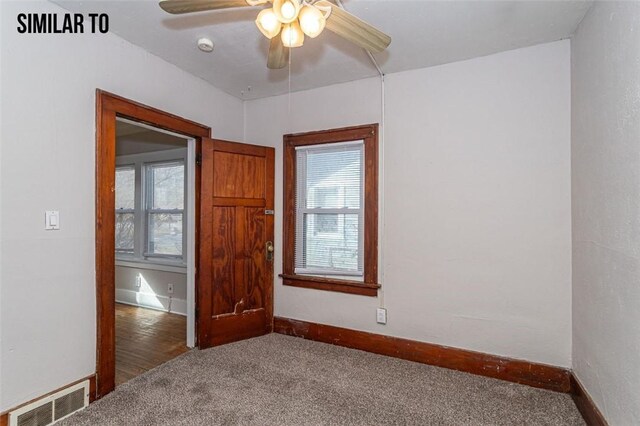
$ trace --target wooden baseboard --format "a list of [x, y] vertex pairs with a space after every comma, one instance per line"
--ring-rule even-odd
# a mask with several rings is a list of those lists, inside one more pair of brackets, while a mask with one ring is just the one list
[[570, 378], [572, 399], [577, 407], [588, 426], [607, 426], [608, 424], [602, 414], [576, 376], [572, 373]]
[[5, 411], [0, 414], [0, 426], [8, 426], [9, 422], [8, 414], [12, 411], [45, 397], [79, 383], [89, 379], [89, 400], [91, 404], [96, 398], [96, 375], [94, 374], [84, 378], [73, 382], [31, 400]]
[[278, 333], [365, 351], [422, 363], [504, 380], [550, 390], [567, 393], [571, 391], [570, 371], [563, 368], [466, 350], [349, 329], [279, 317], [274, 319], [274, 332]]

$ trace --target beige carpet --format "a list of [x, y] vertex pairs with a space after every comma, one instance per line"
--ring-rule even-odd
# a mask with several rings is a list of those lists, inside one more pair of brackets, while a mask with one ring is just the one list
[[562, 394], [368, 353], [276, 334], [266, 336], [203, 351], [193, 350], [122, 385], [114, 392], [60, 424], [65, 425], [376, 425], [579, 425], [584, 424], [569, 395]]

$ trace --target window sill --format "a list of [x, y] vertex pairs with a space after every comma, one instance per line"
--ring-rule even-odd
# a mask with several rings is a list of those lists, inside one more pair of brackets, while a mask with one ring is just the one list
[[177, 273], [186, 274], [187, 270], [187, 266], [183, 264], [179, 263], [155, 262], [147, 261], [143, 261], [136, 259], [121, 259], [116, 258], [115, 263], [116, 266], [135, 268], [139, 269], [154, 270]]
[[378, 289], [380, 288], [380, 284], [372, 284], [355, 281], [336, 279], [302, 275], [294, 275], [280, 274], [284, 285], [298, 287], [338, 292], [360, 295], [376, 297]]

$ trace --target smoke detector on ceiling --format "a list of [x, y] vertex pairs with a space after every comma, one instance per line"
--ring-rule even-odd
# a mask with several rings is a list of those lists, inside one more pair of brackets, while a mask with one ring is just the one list
[[214, 43], [208, 38], [201, 38], [197, 41], [197, 45], [200, 50], [208, 53], [213, 51], [214, 47]]

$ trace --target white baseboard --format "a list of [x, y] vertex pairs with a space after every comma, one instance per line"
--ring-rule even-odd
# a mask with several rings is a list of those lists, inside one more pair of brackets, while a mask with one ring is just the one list
[[156, 295], [152, 293], [145, 293], [137, 292], [132, 290], [116, 288], [115, 299], [117, 303], [121, 303], [136, 306], [173, 313], [185, 316], [187, 315], [187, 303], [185, 299], [170, 298], [166, 296]]

